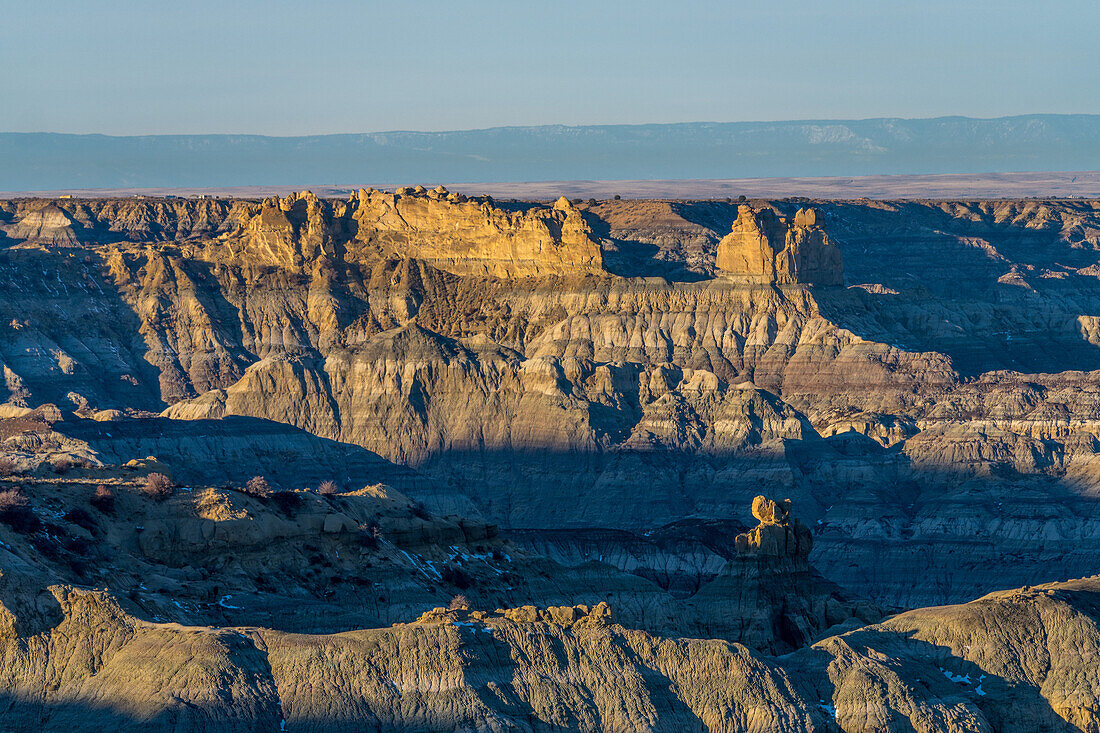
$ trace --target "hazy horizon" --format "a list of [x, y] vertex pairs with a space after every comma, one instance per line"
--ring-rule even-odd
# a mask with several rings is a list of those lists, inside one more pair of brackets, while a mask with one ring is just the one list
[[879, 175], [1100, 170], [1100, 115], [1027, 115], [982, 120], [955, 116], [938, 118], [582, 126], [518, 126], [444, 132], [379, 132], [286, 137], [243, 135], [88, 136], [59, 133], [0, 133], [0, 190], [15, 191], [107, 188], [160, 188], [385, 183], [768, 178]]
[[1100, 113], [1069, 112], [1063, 113], [1038, 111], [1025, 113], [984, 117], [956, 114], [904, 117], [894, 115], [842, 118], [747, 119], [743, 120], [687, 120], [672, 122], [613, 122], [594, 124], [570, 124], [555, 122], [532, 124], [487, 125], [480, 127], [427, 129], [423, 128], [407, 128], [346, 130], [320, 133], [286, 134], [271, 134], [255, 132], [192, 132], [119, 134], [96, 132], [68, 132], [50, 129], [32, 130], [0, 130], [0, 134], [23, 135], [60, 135], [78, 137], [138, 138], [205, 137], [253, 137], [279, 139], [297, 139], [344, 136], [397, 134], [437, 134], [483, 132], [498, 130], [529, 130], [562, 128], [571, 129], [662, 127], [711, 125], [836, 124], [867, 122], [902, 121], [906, 122], [948, 120], [995, 121], [1039, 117], [1100, 117]]

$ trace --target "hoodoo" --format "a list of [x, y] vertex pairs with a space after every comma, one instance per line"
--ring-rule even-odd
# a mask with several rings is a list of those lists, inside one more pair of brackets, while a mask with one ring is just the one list
[[748, 532], [737, 535], [735, 543], [738, 554], [763, 556], [790, 557], [805, 560], [809, 555], [812, 545], [812, 536], [808, 528], [799, 520], [791, 516], [791, 499], [777, 501], [759, 495], [752, 501], [752, 512], [755, 518], [759, 520], [759, 525]]
[[724, 274], [755, 283], [770, 284], [802, 284], [828, 286], [843, 285], [843, 269], [840, 250], [830, 239], [819, 222], [822, 217], [814, 208], [799, 209], [791, 220], [777, 214], [771, 208], [755, 209], [748, 205], [741, 205], [731, 231], [720, 241], [717, 251], [717, 268]]

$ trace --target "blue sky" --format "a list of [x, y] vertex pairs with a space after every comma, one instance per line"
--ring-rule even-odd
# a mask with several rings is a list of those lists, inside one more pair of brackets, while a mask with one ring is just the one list
[[681, 0], [617, 2], [528, 1], [411, 2], [147, 1], [53, 0], [47, 3], [8, 3], [0, 29], [0, 130], [119, 134], [214, 133], [311, 134], [389, 130], [450, 130], [504, 125], [641, 123], [963, 115], [984, 117], [1029, 113], [1100, 113], [1100, 3], [939, 0], [696, 2]]

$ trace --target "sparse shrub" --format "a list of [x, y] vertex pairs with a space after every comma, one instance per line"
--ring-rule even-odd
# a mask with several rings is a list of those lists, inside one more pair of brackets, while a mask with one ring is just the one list
[[270, 494], [270, 497], [280, 511], [288, 515], [293, 514], [302, 504], [302, 498], [297, 492], [289, 491], [280, 491]]
[[19, 488], [0, 490], [0, 512], [4, 512], [21, 507], [28, 506], [28, 501]]
[[74, 465], [74, 463], [70, 457], [62, 455], [54, 458], [51, 462], [52, 468], [55, 474], [62, 475], [66, 474]]
[[615, 201], [621, 200], [621, 195], [617, 194], [613, 197]]
[[15, 465], [9, 460], [5, 458], [0, 458], [0, 477], [8, 477], [15, 474]]
[[431, 515], [425, 505], [421, 502], [417, 502], [412, 505], [411, 511], [412, 515], [423, 520], [426, 520], [430, 519]]
[[451, 599], [448, 605], [449, 610], [467, 610], [471, 607], [468, 598], [463, 594], [458, 594]]
[[260, 475], [251, 478], [246, 482], [243, 488], [244, 493], [257, 498], [267, 498], [271, 495], [272, 490], [270, 485], [264, 476]]
[[377, 523], [372, 522], [368, 524], [359, 524], [358, 541], [361, 547], [373, 550], [378, 549], [380, 544], [381, 536], [380, 528]]
[[339, 486], [333, 481], [327, 480], [321, 482], [318, 486], [317, 493], [322, 496], [333, 496], [340, 493]]
[[462, 567], [451, 565], [445, 565], [441, 572], [441, 577], [443, 581], [463, 590], [470, 588], [474, 584], [474, 580]]
[[159, 501], [163, 501], [172, 495], [174, 487], [171, 479], [164, 474], [155, 472], [147, 475], [141, 490], [148, 496]]
[[505, 553], [499, 548], [493, 548], [491, 552], [491, 558], [495, 561], [503, 561], [505, 558]]
[[744, 203], [747, 199], [745, 195], [739, 195], [736, 200], [740, 203]]
[[19, 488], [0, 490], [0, 520], [14, 530], [25, 533], [37, 530], [41, 525], [40, 521], [31, 510], [27, 499]]
[[591, 198], [587, 202], [589, 206], [596, 206], [598, 202], [597, 203], [597, 199]]
[[106, 485], [98, 485], [90, 501], [91, 505], [100, 511], [106, 514], [113, 514], [114, 510], [115, 495], [112, 489]]

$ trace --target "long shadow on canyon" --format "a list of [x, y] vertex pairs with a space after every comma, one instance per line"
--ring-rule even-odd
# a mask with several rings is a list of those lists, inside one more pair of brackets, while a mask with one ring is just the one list
[[[141, 323], [132, 306], [125, 303], [108, 276], [98, 254], [79, 248], [59, 248], [46, 251], [38, 249], [0, 250], [0, 315], [21, 329], [29, 328], [30, 342], [0, 355], [20, 376], [38, 401], [69, 405], [68, 394], [76, 392], [108, 404], [121, 404], [140, 409], [159, 410], [166, 406], [158, 391], [160, 373], [144, 358], [149, 347], [142, 338]], [[102, 373], [94, 375], [83, 369], [68, 371], [59, 367], [43, 375], [36, 368], [23, 369], [19, 360], [40, 358], [38, 351], [57, 346], [81, 359], [90, 345], [99, 342], [115, 345], [112, 362], [91, 361]], [[27, 339], [17, 329], [4, 340]]]
[[289, 488], [313, 486], [324, 480], [332, 480], [346, 487], [356, 488], [373, 483], [385, 483], [401, 491], [420, 489], [426, 481], [415, 470], [389, 461], [375, 453], [359, 446], [319, 437], [284, 423], [254, 417], [228, 416], [220, 419], [176, 420], [160, 417], [103, 422], [71, 418], [54, 425], [54, 429], [71, 438], [83, 440], [110, 462], [123, 463], [132, 458], [151, 455], [161, 458], [170, 465], [177, 479], [193, 483], [219, 485], [229, 482], [238, 484], [255, 475], [263, 475], [276, 484]]
[[967, 379], [989, 371], [1006, 370], [1028, 373], [1055, 373], [1069, 370], [1086, 371], [1100, 369], [1100, 346], [1090, 343], [1082, 332], [1080, 317], [1100, 314], [1100, 289], [1086, 278], [1076, 277], [1083, 290], [1059, 295], [1065, 285], [1044, 286], [1043, 297], [1013, 286], [996, 283], [989, 288], [960, 288], [958, 298], [937, 297], [925, 290], [898, 292], [871, 292], [858, 288], [812, 288], [821, 316], [864, 339], [884, 343], [909, 352], [937, 352], [947, 355], [960, 376]]
[[[859, 629], [833, 641], [881, 666], [880, 653], [892, 660], [886, 668], [891, 677], [903, 671], [900, 694], [911, 694], [919, 701], [942, 702], [945, 708], [958, 710], [960, 704], [979, 711], [995, 730], [1010, 728], [1068, 732], [1079, 730], [1056, 713], [1051, 703], [1033, 686], [1010, 682], [951, 652], [949, 648], [919, 640], [912, 634]], [[251, 680], [248, 710], [234, 710], [223, 694], [206, 695], [202, 687], [188, 690], [206, 700], [206, 705], [178, 697], [145, 700], [152, 707], [140, 714], [123, 709], [129, 701], [115, 696], [113, 704], [79, 700], [39, 701], [10, 692], [0, 693], [1, 728], [5, 730], [51, 729], [73, 731], [186, 730], [207, 728], [219, 713], [228, 716], [221, 725], [265, 723], [274, 730], [282, 718], [274, 675], [264, 652], [247, 643], [230, 661]], [[464, 682], [485, 708], [515, 721], [547, 730], [576, 730], [581, 722], [572, 716], [564, 723], [541, 722], [531, 702], [520, 697], [513, 687], [522, 659], [505, 639], [464, 629], [458, 633], [474, 636], [464, 639]], [[832, 717], [838, 694], [828, 670], [834, 657], [822, 649], [812, 648], [779, 659], [764, 657], [766, 664], [778, 666], [791, 676], [796, 691], [811, 709], [819, 698], [817, 716]], [[647, 700], [655, 706], [654, 730], [707, 730], [706, 726], [676, 692], [677, 687], [668, 676], [637, 659], [626, 647], [622, 659], [644, 681]], [[360, 724], [374, 727], [393, 709], [380, 706], [375, 714], [366, 698], [350, 692], [331, 718], [296, 715], [289, 721], [294, 727], [325, 728]], [[905, 699], [886, 698], [885, 685], [870, 674], [853, 668], [848, 675], [877, 685], [890, 731], [916, 731], [905, 711], [910, 705]], [[564, 646], [549, 636], [541, 650], [560, 671], [581, 660], [567, 658]], [[432, 721], [430, 704], [408, 730], [420, 730]], [[599, 716], [596, 702], [586, 697], [588, 713]], [[439, 702], [450, 700], [453, 693], [443, 689]], [[430, 703], [431, 692], [422, 692], [423, 703]], [[554, 683], [543, 674], [542, 684], [552, 687]], [[163, 680], [146, 679], [143, 684], [155, 684]], [[361, 711], [358, 717], [348, 714], [348, 709]], [[575, 685], [562, 681], [568, 691]], [[849, 704], [847, 711], [861, 714]]]
[[[1039, 688], [1013, 682], [984, 670], [976, 664], [954, 654], [949, 647], [930, 643], [916, 638], [916, 632], [894, 632], [864, 627], [835, 638], [831, 643], [850, 647], [850, 652], [872, 661], [874, 665], [882, 665], [883, 655], [890, 660], [888, 668], [891, 675], [907, 670], [901, 694], [923, 694], [924, 699], [956, 705], [963, 701], [978, 708], [995, 730], [1036, 730], [1070, 733], [1081, 730], [1058, 715], [1049, 701], [1040, 694]], [[782, 662], [793, 671], [811, 671], [812, 677], [803, 677], [802, 691], [805, 696], [812, 699], [815, 690], [829, 704], [836, 705], [838, 692], [827, 670], [835, 658], [822, 648], [810, 647], [784, 657]], [[899, 706], [888, 721], [881, 721], [892, 731], [917, 731], [910, 720], [903, 713], [904, 706]], [[857, 669], [847, 672], [850, 677], [864, 677], [882, 685], [873, 672]]]

